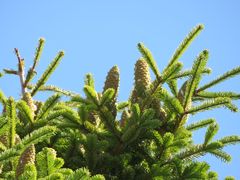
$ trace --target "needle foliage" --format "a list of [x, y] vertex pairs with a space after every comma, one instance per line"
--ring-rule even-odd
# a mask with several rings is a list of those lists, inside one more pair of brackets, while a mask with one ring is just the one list
[[[207, 162], [200, 161], [198, 157], [210, 154], [222, 161], [227, 162], [231, 161], [231, 157], [223, 148], [229, 145], [234, 145], [240, 143], [240, 136], [232, 135], [216, 139], [216, 135], [220, 127], [214, 117], [207, 117], [191, 124], [187, 123], [190, 117], [203, 111], [207, 111], [217, 108], [225, 108], [235, 113], [239, 108], [233, 103], [240, 98], [240, 92], [222, 91], [213, 92], [208, 89], [222, 82], [240, 74], [240, 67], [236, 67], [204, 85], [200, 85], [201, 79], [212, 71], [207, 66], [209, 55], [208, 50], [203, 50], [196, 56], [191, 69], [184, 70], [183, 63], [179, 61], [183, 53], [203, 28], [203, 25], [197, 25], [182, 42], [170, 59], [168, 65], [162, 70], [158, 67], [158, 63], [149, 49], [142, 42], [137, 45], [141, 55], [135, 64], [132, 90], [129, 94], [129, 99], [123, 102], [118, 101], [120, 77], [120, 72], [117, 66], [113, 66], [106, 75], [105, 83], [102, 91], [96, 91], [93, 74], [87, 74], [84, 81], [85, 85], [80, 93], [69, 91], [56, 86], [47, 84], [48, 80], [57, 67], [64, 55], [63, 51], [60, 51], [34, 85], [32, 81], [37, 75], [36, 70], [39, 63], [45, 40], [40, 38], [35, 54], [32, 67], [25, 73], [24, 61], [16, 48], [18, 63], [18, 70], [10, 69], [4, 69], [0, 76], [2, 79], [6, 75], [20, 76], [22, 95], [18, 98], [8, 97], [0, 90], [1, 113], [0, 118], [0, 179], [39, 180], [86, 180], [99, 180], [108, 179], [112, 180], [139, 179], [169, 180], [218, 179], [217, 172], [213, 172]], [[195, 144], [192, 137], [194, 132], [205, 127], [205, 136], [202, 143]], [[54, 93], [44, 101], [38, 100], [36, 94], [43, 91], [49, 91]], [[150, 77], [150, 69], [155, 77]], [[231, 175], [225, 179], [234, 179]]]

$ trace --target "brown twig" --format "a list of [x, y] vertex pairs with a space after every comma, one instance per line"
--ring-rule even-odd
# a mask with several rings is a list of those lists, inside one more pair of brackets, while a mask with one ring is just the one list
[[22, 59], [17, 48], [14, 48], [14, 50], [18, 60], [18, 75], [20, 79], [22, 94], [23, 95], [24, 95], [26, 91], [25, 83], [25, 79], [24, 64], [24, 59]]

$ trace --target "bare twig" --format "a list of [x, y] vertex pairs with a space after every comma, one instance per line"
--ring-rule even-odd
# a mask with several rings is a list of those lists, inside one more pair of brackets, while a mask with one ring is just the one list
[[26, 91], [25, 83], [25, 79], [24, 64], [24, 59], [21, 58], [19, 52], [17, 48], [14, 48], [14, 50], [18, 60], [18, 73], [20, 80], [22, 92], [22, 95], [24, 95]]

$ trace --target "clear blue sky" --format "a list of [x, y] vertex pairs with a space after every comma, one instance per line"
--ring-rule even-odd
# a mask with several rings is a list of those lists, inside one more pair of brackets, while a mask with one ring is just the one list
[[[48, 63], [52, 60], [59, 50], [63, 50], [67, 53], [61, 64], [50, 79], [48, 83], [78, 92], [82, 92], [84, 74], [91, 71], [95, 77], [97, 90], [101, 92], [106, 72], [114, 65], [118, 65], [121, 71], [120, 100], [126, 100], [133, 85], [133, 73], [134, 63], [140, 55], [136, 47], [137, 42], [143, 42], [152, 51], [160, 69], [164, 68], [175, 49], [192, 27], [199, 23], [205, 24], [205, 29], [188, 50], [181, 58], [187, 68], [191, 67], [192, 61], [201, 50], [206, 49], [210, 50], [210, 59], [208, 65], [214, 70], [210, 76], [203, 79], [202, 83], [207, 82], [211, 79], [240, 64], [239, 54], [240, 50], [239, 44], [240, 40], [240, 2], [236, 0], [226, 1], [212, 0], [192, 1], [188, 0], [176, 1], [144, 0], [118, 1], [103, 0], [99, 1], [79, 1], [75, 0], [69, 1], [52, 0], [32, 1], [17, 1], [1, 0], [0, 5], [0, 69], [8, 67], [10, 68], [16, 66], [16, 59], [13, 53], [13, 48], [18, 47], [26, 62], [28, 68], [33, 58], [35, 48], [40, 37], [47, 39], [38, 71], [40, 75]], [[220, 129], [217, 138], [233, 134], [240, 134], [240, 113], [233, 114], [225, 109], [218, 110], [191, 118], [190, 122], [204, 118], [215, 117], [220, 125]], [[239, 169], [240, 165], [240, 145], [225, 149], [234, 156], [231, 163], [225, 164], [211, 155], [201, 159], [212, 164], [212, 170], [219, 172], [219, 180], [228, 175], [232, 175], [240, 179]], [[15, 77], [5, 77], [0, 79], [0, 88], [9, 96], [18, 97], [20, 93], [19, 80]], [[219, 85], [216, 90], [231, 90], [240, 92], [240, 76]], [[200, 131], [194, 136], [196, 143], [202, 142], [204, 132]], [[236, 102], [239, 107], [240, 103]]]

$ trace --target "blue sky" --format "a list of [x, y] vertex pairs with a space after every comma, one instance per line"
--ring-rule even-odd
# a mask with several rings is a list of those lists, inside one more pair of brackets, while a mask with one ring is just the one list
[[[118, 65], [121, 71], [120, 100], [126, 100], [133, 85], [133, 72], [134, 64], [140, 55], [136, 48], [137, 42], [143, 42], [152, 52], [161, 70], [164, 68], [172, 54], [185, 36], [196, 24], [201, 23], [205, 24], [205, 29], [181, 58], [185, 68], [190, 68], [194, 59], [201, 50], [206, 49], [210, 50], [210, 59], [207, 65], [213, 69], [212, 75], [204, 77], [202, 83], [206, 82], [234, 67], [240, 65], [239, 61], [240, 23], [239, 19], [240, 15], [240, 2], [236, 0], [227, 1], [205, 0], [193, 2], [189, 0], [175, 1], [146, 0], [118, 1], [103, 0], [99, 1], [79, 1], [75, 0], [69, 1], [50, 0], [34, 1], [17, 1], [1, 0], [0, 5], [0, 70], [7, 67], [11, 68], [16, 66], [16, 59], [12, 49], [17, 47], [26, 61], [26, 66], [30, 66], [39, 37], [46, 38], [46, 43], [38, 70], [39, 75], [55, 56], [59, 50], [64, 50], [66, 54], [62, 62], [51, 78], [48, 83], [78, 92], [82, 92], [84, 74], [91, 71], [95, 78], [97, 90], [101, 91], [107, 71], [114, 65]], [[234, 114], [224, 109], [219, 109], [211, 112], [200, 114], [190, 119], [190, 122], [209, 117], [215, 117], [220, 125], [220, 129], [217, 138], [233, 134], [240, 134], [240, 117], [238, 112]], [[240, 164], [240, 145], [225, 149], [234, 156], [231, 163], [225, 164], [211, 155], [201, 159], [212, 164], [212, 170], [219, 172], [219, 179], [231, 174], [240, 180], [239, 168]], [[19, 80], [15, 77], [6, 76], [0, 79], [0, 88], [9, 96], [20, 97]], [[239, 76], [221, 84], [211, 90], [230, 90], [240, 92]], [[198, 131], [194, 137], [196, 143], [202, 142], [204, 131]], [[240, 103], [236, 103], [240, 108]]]

